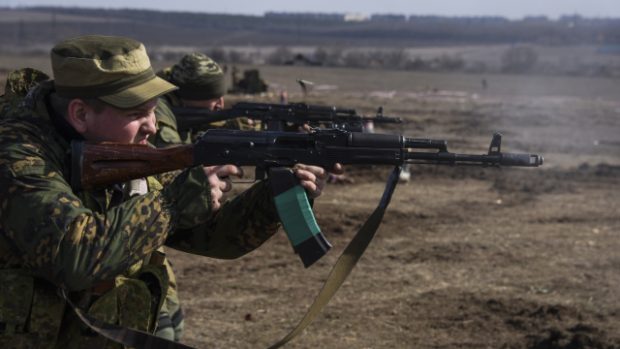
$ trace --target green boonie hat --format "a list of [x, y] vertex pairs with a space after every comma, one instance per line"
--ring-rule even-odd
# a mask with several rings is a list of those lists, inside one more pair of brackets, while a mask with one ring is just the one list
[[214, 61], [206, 55], [199, 53], [191, 53], [183, 57], [180, 62], [176, 64], [171, 68], [170, 75], [170, 81], [181, 88], [176, 92], [181, 99], [193, 100], [207, 100], [222, 97], [226, 92], [224, 74], [220, 66]]
[[178, 88], [155, 75], [143, 44], [135, 40], [122, 37], [91, 35], [68, 39], [58, 44], [51, 50], [52, 68], [54, 74], [56, 91], [61, 97], [72, 98], [96, 98], [119, 108], [132, 108]]

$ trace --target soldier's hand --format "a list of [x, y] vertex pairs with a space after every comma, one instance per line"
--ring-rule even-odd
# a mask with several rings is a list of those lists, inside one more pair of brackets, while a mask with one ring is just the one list
[[[328, 172], [321, 167], [301, 164], [297, 164], [292, 168], [295, 174], [300, 181], [301, 186], [305, 188], [310, 198], [316, 198], [321, 195], [326, 183], [328, 176]], [[342, 165], [336, 164], [331, 172], [335, 174], [343, 174], [343, 170]]]
[[312, 132], [312, 128], [309, 124], [305, 123], [299, 126], [298, 127], [298, 132], [305, 133], [310, 133]]
[[232, 185], [231, 176], [235, 176], [240, 178], [244, 175], [242, 169], [234, 165], [220, 165], [218, 166], [207, 166], [203, 168], [208, 178], [211, 191], [212, 205], [212, 211], [217, 211], [221, 206], [221, 201], [224, 194], [232, 189]]

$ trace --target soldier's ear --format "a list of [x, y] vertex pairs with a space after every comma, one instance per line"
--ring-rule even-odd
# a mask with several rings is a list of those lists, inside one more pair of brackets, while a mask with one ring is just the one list
[[87, 110], [88, 107], [84, 101], [80, 99], [73, 99], [68, 103], [67, 116], [67, 120], [72, 127], [80, 134], [84, 134], [88, 129], [86, 120]]

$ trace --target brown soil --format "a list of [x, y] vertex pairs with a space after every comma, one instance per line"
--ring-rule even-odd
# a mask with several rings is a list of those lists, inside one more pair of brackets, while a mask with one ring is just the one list
[[[384, 132], [401, 132], [412, 137], [448, 138], [453, 152], [485, 153], [493, 129], [504, 132], [503, 151], [541, 153], [547, 158], [545, 166], [535, 169], [492, 169], [427, 166], [413, 167], [411, 181], [399, 185], [377, 235], [347, 282], [313, 324], [286, 348], [507, 348], [553, 349], [620, 348], [620, 219], [620, 155], [620, 104], [598, 100], [546, 97], [521, 99], [503, 98], [431, 102], [397, 94], [390, 102], [392, 114], [407, 116], [409, 122], [401, 129], [392, 128]], [[185, 342], [198, 347], [231, 348], [267, 347], [283, 336], [301, 319], [344, 247], [377, 204], [390, 168], [375, 166], [348, 167], [349, 184], [332, 184], [315, 205], [317, 220], [334, 247], [322, 260], [305, 270], [282, 233], [277, 235], [256, 251], [236, 261], [209, 260], [171, 251], [187, 316]], [[348, 106], [372, 104], [363, 93], [345, 98]], [[323, 104], [338, 104], [339, 99], [325, 95], [316, 97]]]

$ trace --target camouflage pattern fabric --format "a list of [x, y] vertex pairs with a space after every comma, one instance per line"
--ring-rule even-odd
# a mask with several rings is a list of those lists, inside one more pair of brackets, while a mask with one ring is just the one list
[[197, 100], [207, 100], [222, 97], [226, 92], [224, 73], [220, 66], [209, 57], [201, 53], [192, 53], [185, 56], [176, 64], [170, 68], [169, 75], [169, 81], [179, 87], [177, 93], [182, 99]]
[[[88, 309], [87, 314], [104, 323], [114, 324], [133, 329], [144, 331], [152, 331], [157, 319], [155, 315], [159, 312], [156, 308], [163, 300], [160, 294], [153, 294], [150, 289], [150, 285], [142, 280], [143, 275], [159, 274], [157, 278], [162, 287], [166, 287], [165, 268], [155, 271], [151, 268], [142, 268], [139, 277], [116, 277], [114, 288], [97, 298]], [[71, 323], [65, 324], [55, 346], [61, 348], [77, 349], [82, 348], [117, 348], [121, 346], [101, 336], [94, 335], [90, 329], [85, 329], [81, 322], [73, 312], [69, 312], [66, 316], [72, 319]]]
[[165, 96], [160, 98], [155, 111], [157, 123], [157, 132], [153, 139], [149, 141], [154, 145], [159, 148], [167, 147], [182, 144], [191, 144], [192, 138], [190, 133], [186, 133], [181, 135], [178, 131], [176, 118], [170, 107], [181, 102], [172, 93]]
[[[0, 348], [47, 348], [53, 346], [57, 338], [64, 309], [64, 303], [58, 301], [53, 285], [40, 280], [36, 280], [21, 269], [0, 269], [0, 319], [3, 326], [0, 332]], [[29, 334], [24, 334], [24, 326], [27, 322], [29, 327]]]
[[195, 53], [197, 52], [183, 56], [178, 64], [171, 67], [169, 72], [171, 80], [181, 83], [195, 82], [197, 84], [202, 81], [207, 81], [215, 77], [220, 77], [224, 75], [222, 68], [214, 61], [209, 57], [201, 53]]
[[0, 117], [7, 116], [8, 113], [16, 110], [19, 104], [26, 95], [30, 89], [36, 86], [41, 82], [49, 79], [48, 75], [38, 70], [31, 68], [24, 68], [12, 71], [7, 76], [4, 95], [0, 96]]
[[49, 80], [49, 76], [46, 74], [36, 69], [30, 68], [17, 69], [8, 73], [5, 89], [5, 96], [11, 98], [16, 97], [20, 98], [25, 97], [29, 90], [43, 81]]
[[[46, 332], [52, 344], [44, 347], [77, 348], [91, 347], [89, 338], [102, 338], [90, 332], [73, 316], [63, 316], [64, 302], [56, 293], [57, 286], [67, 290], [71, 298], [83, 308], [103, 319], [125, 323], [142, 328], [154, 329], [154, 320], [145, 324], [144, 319], [155, 314], [151, 311], [136, 311], [133, 307], [115, 306], [124, 302], [150, 304], [139, 277], [149, 255], [165, 243], [171, 247], [202, 255], [220, 258], [237, 258], [259, 246], [278, 230], [277, 216], [268, 187], [261, 183], [229, 202], [214, 216], [210, 213], [210, 193], [207, 179], [201, 167], [184, 171], [162, 189], [114, 203], [115, 188], [74, 193], [67, 181], [69, 170], [66, 156], [69, 144], [54, 127], [44, 100], [52, 91], [53, 83], [43, 83], [28, 95], [22, 114], [0, 122], [0, 270], [14, 270], [18, 275], [32, 278], [10, 288], [3, 287], [0, 314], [16, 314], [20, 312], [5, 305], [10, 302], [34, 304], [27, 317], [10, 315], [14, 331], [0, 334], [0, 342], [20, 343], [28, 338], [42, 338]], [[112, 279], [114, 287], [93, 299], [93, 286]], [[120, 347], [114, 343], [106, 342], [107, 347]], [[40, 346], [25, 344], [16, 348]], [[40, 319], [49, 318], [43, 326]], [[33, 291], [23, 291], [32, 285]], [[102, 304], [96, 306], [98, 298]], [[50, 327], [44, 331], [41, 326]]]
[[162, 69], [156, 73], [156, 75], [165, 80], [170, 81], [171, 79], [172, 66], [170, 66]]

